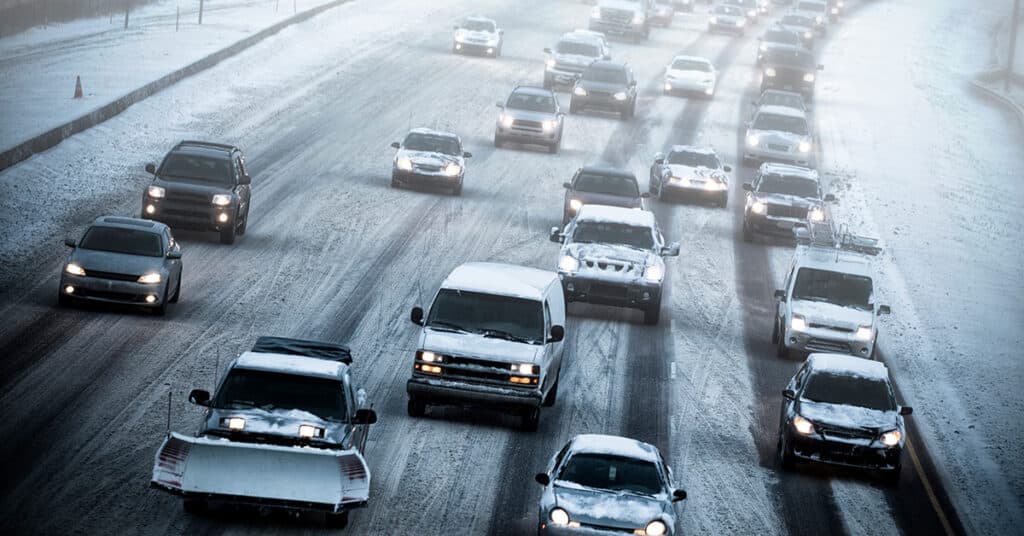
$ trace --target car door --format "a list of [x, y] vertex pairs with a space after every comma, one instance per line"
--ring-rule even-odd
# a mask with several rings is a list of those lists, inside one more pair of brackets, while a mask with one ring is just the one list
[[[168, 287], [168, 291], [170, 291], [170, 285], [174, 285], [175, 292], [180, 284], [180, 279], [182, 268], [182, 264], [180, 259], [165, 259], [168, 267], [168, 276], [170, 280]], [[163, 232], [163, 241], [166, 246], [165, 255], [169, 254], [172, 251], [180, 251], [180, 245], [175, 241], [169, 228], [165, 228]]]

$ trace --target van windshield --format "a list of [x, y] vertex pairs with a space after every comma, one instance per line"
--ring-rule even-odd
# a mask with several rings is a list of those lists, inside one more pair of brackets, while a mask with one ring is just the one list
[[871, 310], [872, 284], [871, 278], [864, 276], [804, 267], [799, 270], [793, 290], [793, 299], [824, 302], [846, 307], [851, 307], [864, 310]]
[[500, 338], [533, 344], [541, 344], [544, 340], [544, 320], [542, 303], [536, 300], [463, 291], [452, 289], [442, 289], [435, 299], [425, 326], [438, 330], [475, 333], [489, 337]]

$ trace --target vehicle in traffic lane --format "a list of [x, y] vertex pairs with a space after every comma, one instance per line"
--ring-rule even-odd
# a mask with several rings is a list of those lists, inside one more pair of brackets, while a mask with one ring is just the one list
[[750, 242], [757, 233], [792, 239], [794, 228], [807, 222], [824, 222], [831, 217], [825, 203], [836, 201], [833, 194], [823, 195], [818, 171], [807, 168], [775, 163], [763, 163], [749, 183], [744, 183], [745, 196], [744, 215], [742, 231], [744, 240]]
[[786, 46], [779, 46], [764, 52], [762, 63], [761, 91], [768, 89], [776, 89], [799, 92], [808, 100], [813, 99], [818, 71], [823, 70], [823, 65], [817, 63], [812, 53], [802, 47]]
[[504, 32], [493, 19], [482, 17], [475, 16], [466, 18], [454, 27], [453, 42], [452, 49], [454, 53], [474, 53], [497, 57], [501, 55]]
[[501, 110], [496, 125], [494, 137], [494, 147], [500, 147], [506, 142], [542, 145], [551, 153], [557, 153], [561, 145], [564, 123], [564, 114], [560, 109], [557, 97], [552, 90], [538, 87], [524, 86], [516, 86], [505, 102], [500, 101], [496, 104]]
[[392, 188], [417, 185], [438, 186], [448, 188], [453, 195], [461, 195], [463, 187], [465, 171], [465, 159], [472, 157], [471, 153], [463, 150], [461, 138], [453, 133], [423, 127], [411, 129], [402, 142], [394, 142], [390, 145], [397, 150], [393, 160], [391, 184]]
[[611, 51], [603, 35], [598, 32], [582, 30], [577, 30], [563, 35], [556, 44], [554, 48], [544, 48], [545, 58], [544, 87], [552, 89], [557, 87], [574, 85], [577, 79], [590, 64], [599, 60], [611, 60]]
[[653, 9], [651, 17], [651, 23], [667, 28], [671, 26], [675, 13], [675, 7], [672, 0], [654, 0]]
[[763, 91], [757, 100], [752, 102], [754, 115], [758, 109], [768, 106], [778, 106], [792, 109], [805, 114], [808, 110], [807, 105], [803, 97], [800, 93], [789, 91], [768, 89]]
[[576, 170], [570, 182], [563, 183], [563, 187], [566, 189], [563, 206], [562, 225], [565, 226], [585, 204], [595, 204], [644, 210], [643, 198], [649, 197], [647, 193], [641, 193], [635, 176], [632, 172], [603, 166], [586, 166]]
[[589, 109], [594, 109], [617, 113], [622, 121], [635, 117], [637, 94], [637, 82], [632, 70], [626, 63], [603, 60], [590, 64], [583, 72], [574, 85], [570, 102], [570, 113], [574, 114]]
[[814, 29], [818, 34], [823, 36], [827, 34], [827, 30], [828, 24], [831, 19], [828, 6], [824, 0], [798, 0], [793, 9], [798, 13], [805, 14], [812, 19]]
[[666, 153], [658, 153], [654, 155], [654, 161], [650, 169], [649, 192], [662, 200], [673, 198], [694, 198], [707, 199], [724, 208], [728, 203], [729, 182], [727, 173], [732, 171], [731, 166], [723, 165], [713, 148], [704, 146], [675, 145]]
[[788, 13], [779, 19], [778, 24], [780, 27], [798, 34], [801, 38], [803, 47], [813, 51], [815, 45], [816, 37], [816, 26], [813, 18], [807, 14], [803, 13]]
[[591, 11], [589, 22], [589, 29], [611, 35], [620, 35], [632, 38], [634, 42], [648, 39], [650, 34], [651, 19], [654, 11], [654, 0], [597, 0], [597, 4]]
[[780, 106], [765, 106], [757, 109], [751, 121], [747, 123], [744, 139], [743, 162], [748, 165], [765, 161], [785, 162], [810, 168], [814, 163], [813, 143], [809, 125], [806, 115], [796, 109]]
[[780, 46], [797, 46], [802, 47], [806, 44], [801, 35], [782, 26], [771, 26], [758, 39], [760, 43], [758, 48], [757, 61], [758, 66], [762, 63], [767, 52]]
[[745, 34], [745, 28], [747, 24], [747, 18], [742, 8], [736, 6], [717, 4], [711, 9], [708, 21], [708, 33], [714, 33], [719, 32], [735, 34], [741, 36]]
[[666, 68], [663, 89], [663, 93], [667, 95], [680, 93], [693, 94], [698, 94], [706, 98], [713, 98], [716, 89], [718, 73], [711, 61], [705, 58], [693, 56], [680, 56], [675, 57]]

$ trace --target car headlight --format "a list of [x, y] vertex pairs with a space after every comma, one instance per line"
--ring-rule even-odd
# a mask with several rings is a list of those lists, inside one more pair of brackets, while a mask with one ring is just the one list
[[535, 375], [539, 374], [540, 370], [539, 365], [535, 365], [530, 363], [517, 363], [511, 365], [511, 372], [522, 375]]
[[751, 206], [751, 212], [755, 214], [760, 214], [762, 215], [766, 213], [766, 208], [767, 208], [765, 203], [760, 201], [754, 201]]
[[231, 196], [226, 194], [215, 194], [212, 198], [212, 204], [218, 206], [225, 206], [230, 205], [231, 201]]
[[803, 80], [806, 82], [814, 82], [816, 76], [812, 73], [807, 73], [803, 76]]
[[839, 0], [837, 3], [837, 6], [840, 8], [844, 7], [844, 5], [845, 5], [843, 0]]
[[803, 435], [809, 435], [814, 433], [815, 429], [813, 423], [799, 415], [795, 415], [793, 419], [792, 423], [795, 430], [799, 433]]
[[839, 13], [839, 11], [838, 7], [834, 7], [831, 9], [831, 13], [834, 14], [834, 15]]
[[546, 120], [542, 122], [542, 128], [544, 132], [550, 132], [554, 130], [557, 125], [557, 122], [553, 120]]
[[767, 51], [768, 49], [768, 48], [767, 44], [763, 44], [763, 43], [759, 46], [759, 50], [763, 52]]
[[571, 210], [571, 211], [576, 212], [583, 206], [583, 202], [581, 200], [577, 199], [571, 199], [569, 202], [569, 206]]
[[565, 510], [557, 507], [552, 509], [549, 515], [550, 520], [553, 525], [559, 525], [563, 526], [568, 525], [570, 521], [569, 516]]
[[501, 114], [500, 119], [499, 118], [501, 125], [505, 128], [511, 128], [514, 122], [514, 118], [510, 115], [506, 114]]
[[649, 282], [659, 282], [663, 279], [664, 275], [664, 268], [657, 264], [647, 266], [644, 272], [644, 279]]
[[748, 10], [747, 14], [749, 17], [753, 17], [757, 16], [757, 12], [758, 13], [756, 9], [750, 9], [752, 10]]
[[747, 22], [743, 19], [739, 19], [736, 21], [736, 25], [737, 27], [741, 27], [745, 26], [745, 22]]
[[811, 143], [806, 141], [801, 141], [798, 145], [798, 151], [802, 153], [806, 153], [810, 152], [811, 148]]
[[68, 263], [65, 268], [65, 272], [72, 275], [81, 276], [85, 276], [86, 274], [85, 270], [79, 265], [75, 263]]
[[758, 146], [759, 142], [760, 141], [758, 136], [754, 135], [748, 135], [746, 139], [747, 144], [751, 147], [755, 147]]
[[870, 340], [873, 334], [873, 330], [871, 326], [859, 326], [855, 334], [855, 338], [866, 341]]
[[417, 357], [422, 361], [428, 363], [439, 363], [443, 362], [443, 356], [434, 352], [430, 351], [420, 351]]
[[553, 58], [549, 58], [545, 60], [545, 63], [546, 67], [550, 69], [555, 67], [557, 61]]
[[666, 534], [667, 530], [667, 526], [662, 521], [658, 520], [654, 520], [647, 524], [644, 530], [644, 534], [647, 536], [662, 536]]
[[594, 18], [599, 19], [601, 18], [601, 11], [600, 7], [595, 6], [597, 7], [592, 8], [590, 17]]
[[303, 424], [298, 427], [298, 434], [300, 438], [322, 438], [325, 432], [324, 428], [317, 427], [312, 425]]
[[574, 94], [578, 96], [587, 96], [587, 92], [583, 87], [577, 86], [576, 86], [573, 91]]
[[811, 39], [813, 36], [812, 32], [808, 31], [805, 31], [803, 35], [804, 38], [807, 39]]
[[230, 417], [228, 418], [222, 418], [220, 422], [221, 426], [225, 427], [233, 431], [240, 431], [244, 429], [245, 425], [245, 419], [241, 417]]
[[155, 272], [151, 272], [143, 275], [138, 278], [138, 283], [149, 284], [156, 284], [162, 282], [162, 277], [160, 273]]
[[821, 222], [825, 220], [825, 214], [821, 207], [815, 207], [810, 209], [808, 213], [808, 217], [811, 221], [816, 222]]
[[820, 24], [824, 21], [823, 20], [821, 16], [816, 16], [815, 18], [815, 22], [816, 24]]
[[671, 176], [668, 182], [671, 184], [689, 184], [689, 179], [675, 176]]
[[664, 86], [665, 91], [670, 91], [672, 90], [672, 86], [671, 83], [667, 82], [666, 82]]
[[636, 25], [640, 25], [644, 23], [644, 17], [643, 13], [637, 12], [633, 16], [632, 20], [632, 24]]
[[613, 99], [621, 101], [626, 100], [627, 96], [628, 95], [624, 92], [621, 91], [616, 93], [613, 95]]
[[396, 167], [401, 170], [406, 171], [411, 171], [413, 167], [412, 161], [409, 158], [403, 157], [396, 160]]
[[570, 255], [564, 255], [559, 259], [558, 266], [561, 271], [568, 272], [573, 272], [577, 270], [579, 266], [579, 261], [574, 257]]
[[882, 434], [881, 438], [881, 442], [885, 445], [891, 447], [898, 445], [902, 437], [902, 433], [898, 430], [893, 430]]
[[450, 163], [443, 169], [444, 175], [451, 177], [457, 176], [462, 170], [461, 165], [454, 163]]
[[148, 196], [155, 199], [164, 198], [166, 192], [165, 188], [158, 186], [152, 185], [148, 187], [147, 192]]
[[807, 323], [805, 318], [799, 315], [792, 315], [790, 326], [792, 330], [800, 332], [807, 330]]
[[705, 189], [710, 190], [726, 190], [726, 184], [718, 180], [709, 180], [704, 183]]
[[775, 77], [777, 73], [775, 69], [770, 67], [764, 70], [764, 75], [767, 77]]
[[711, 18], [710, 16], [709, 23], [712, 24], [717, 24], [718, 22], [718, 20], [716, 16], [712, 16]]

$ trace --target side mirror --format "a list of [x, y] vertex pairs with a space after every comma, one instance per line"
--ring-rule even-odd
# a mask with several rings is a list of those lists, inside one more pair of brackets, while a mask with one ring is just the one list
[[544, 53], [549, 54], [553, 54], [553, 52], [551, 48], [547, 47], [546, 46], [543, 50]]
[[785, 300], [785, 290], [781, 289], [776, 289], [774, 292], [774, 297], [780, 299]]
[[210, 395], [208, 391], [197, 389], [193, 389], [190, 393], [188, 399], [190, 403], [197, 405], [209, 407], [210, 403]]
[[64, 241], [65, 246], [73, 248], [76, 247], [77, 243], [75, 239], [71, 238], [66, 238]]
[[473, 156], [471, 152], [465, 151], [462, 156], [465, 158], [470, 158]]
[[880, 305], [878, 309], [878, 314], [886, 315], [891, 314], [891, 307], [888, 305]]
[[913, 408], [911, 407], [904, 406], [900, 408], [899, 413], [902, 416], [908, 416], [912, 414], [913, 412]]
[[782, 391], [782, 395], [784, 399], [790, 400], [794, 400], [796, 396], [794, 391], [790, 389], [786, 389]]
[[550, 241], [558, 243], [563, 243], [563, 237], [561, 231], [559, 227], [552, 227], [550, 231], [549, 237]]
[[824, 201], [829, 202], [834, 202], [838, 201], [834, 194], [829, 193], [831, 194], [826, 194], [824, 198]]
[[423, 325], [424, 312], [422, 308], [417, 306], [411, 310], [410, 319], [414, 324], [419, 325]]
[[356, 411], [353, 420], [353, 424], [360, 425], [371, 425], [376, 423], [378, 419], [374, 410], [370, 409], [360, 409]]
[[239, 184], [242, 185], [247, 185], [251, 184], [251, 176], [247, 174], [244, 174], [240, 176]]
[[665, 156], [663, 152], [659, 152], [654, 155], [654, 163], [660, 165], [664, 163]]
[[153, 163], [149, 163], [145, 165], [145, 171], [151, 174], [155, 174], [156, 173], [156, 169], [154, 164]]
[[662, 248], [662, 256], [678, 256], [680, 253], [680, 246], [678, 242], [676, 242]]
[[569, 182], [564, 182], [563, 184], [563, 188], [567, 189], [571, 189], [572, 188], [572, 184]]
[[733, 168], [732, 167], [728, 165], [724, 165], [723, 167], [723, 171], [728, 172], [732, 172]]
[[400, 142], [395, 141], [397, 142], [392, 142], [390, 146], [393, 148], [398, 149], [401, 147], [401, 146]]
[[673, 491], [672, 498], [672, 502], [676, 502], [684, 500], [687, 498], [687, 494], [685, 490], [681, 489], [677, 489]]
[[172, 248], [174, 249], [169, 250], [166, 256], [169, 259], [174, 260], [182, 258], [182, 254], [181, 250], [177, 248]]
[[651, 196], [649, 192], [642, 192], [640, 196], [640, 197], [644, 199], [652, 197]]
[[550, 478], [548, 474], [544, 473], [539, 473], [535, 475], [535, 481], [541, 485], [546, 486], [550, 484]]
[[550, 335], [547, 341], [551, 343], [561, 342], [564, 338], [565, 334], [564, 327], [560, 325], [553, 325], [550, 331]]
[[752, 183], [748, 182], [744, 182], [742, 186], [742, 189], [746, 191], [753, 192], [754, 190]]

